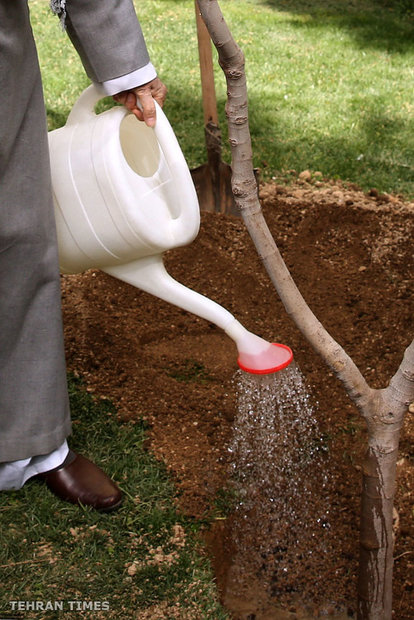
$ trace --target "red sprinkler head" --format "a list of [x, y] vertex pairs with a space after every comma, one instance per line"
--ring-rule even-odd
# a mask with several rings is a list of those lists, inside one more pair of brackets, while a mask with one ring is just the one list
[[238, 360], [238, 365], [243, 371], [255, 374], [268, 374], [277, 372], [287, 367], [293, 361], [293, 352], [289, 347], [283, 344], [275, 343], [268, 343], [269, 346], [258, 354], [240, 353]]
[[226, 326], [225, 331], [236, 343], [239, 355], [237, 360], [239, 366], [243, 371], [255, 374], [268, 374], [277, 372], [287, 367], [293, 361], [293, 353], [289, 347], [285, 345], [277, 343], [271, 343], [246, 330], [235, 318]]

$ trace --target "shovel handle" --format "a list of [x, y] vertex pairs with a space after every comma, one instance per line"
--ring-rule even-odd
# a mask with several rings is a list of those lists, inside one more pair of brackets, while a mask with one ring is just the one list
[[204, 124], [211, 122], [218, 126], [218, 119], [214, 77], [213, 61], [211, 41], [209, 33], [201, 15], [198, 5], [197, 0], [195, 0], [195, 7], [197, 31], [201, 81], [204, 116]]

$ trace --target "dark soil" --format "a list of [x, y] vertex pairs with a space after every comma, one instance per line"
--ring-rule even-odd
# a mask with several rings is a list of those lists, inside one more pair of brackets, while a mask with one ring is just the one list
[[[313, 395], [320, 431], [328, 449], [329, 491], [331, 537], [326, 552], [305, 563], [300, 553], [288, 548], [269, 550], [259, 570], [255, 558], [254, 525], [246, 525], [242, 552], [234, 547], [243, 529], [234, 514], [217, 520], [206, 536], [223, 602], [237, 619], [292, 618], [354, 616], [358, 551], [360, 464], [366, 441], [364, 423], [339, 382], [310, 347], [285, 312], [259, 260], [240, 218], [204, 213], [199, 237], [191, 246], [168, 253], [165, 266], [176, 279], [224, 305], [245, 327], [268, 340], [288, 343]], [[144, 418], [149, 422], [150, 448], [168, 467], [177, 487], [179, 509], [196, 518], [217, 513], [217, 499], [229, 485], [229, 445], [236, 405], [233, 378], [236, 368], [236, 347], [219, 328], [95, 270], [81, 275], [62, 277], [68, 368], [83, 376], [90, 392], [113, 399], [122, 416]], [[303, 173], [292, 187], [265, 185], [260, 189], [265, 218], [305, 299], [322, 323], [354, 360], [372, 387], [386, 387], [414, 334], [413, 246], [414, 232], [414, 205], [373, 190], [368, 194], [340, 183], [316, 182]], [[394, 619], [405, 620], [413, 617], [414, 559], [413, 488], [413, 414], [406, 415], [399, 459], [395, 533]], [[283, 553], [289, 560], [290, 576], [278, 583], [272, 571]]]

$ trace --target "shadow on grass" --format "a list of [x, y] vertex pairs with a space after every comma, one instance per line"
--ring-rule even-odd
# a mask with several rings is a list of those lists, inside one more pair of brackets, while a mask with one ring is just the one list
[[[323, 128], [319, 129], [304, 125], [295, 132], [286, 129], [286, 121], [281, 113], [269, 112], [261, 107], [260, 98], [253, 95], [250, 99], [251, 105], [250, 125], [255, 163], [259, 168], [265, 168], [270, 160], [275, 171], [294, 169], [298, 172], [307, 169], [321, 171], [325, 177], [336, 178], [356, 183], [366, 190], [374, 187], [381, 191], [403, 194], [410, 198], [414, 193], [413, 175], [414, 171], [414, 140], [406, 138], [414, 133], [414, 120], [409, 121], [402, 118], [391, 118], [385, 107], [381, 107], [375, 99], [365, 98], [357, 127], [348, 130], [324, 132]], [[261, 153], [258, 161], [256, 153]]]
[[298, 16], [292, 18], [291, 22], [294, 27], [308, 29], [326, 26], [339, 28], [347, 31], [361, 48], [369, 48], [404, 54], [414, 49], [414, 24], [413, 13], [408, 12], [404, 15], [399, 11], [383, 3], [363, 2], [354, 2], [350, 0], [346, 2], [319, 0], [261, 0], [261, 3], [282, 12], [288, 12]]
[[68, 111], [57, 110], [50, 108], [52, 107], [47, 106], [46, 110], [48, 122], [49, 131], [54, 130], [61, 127], [65, 125], [68, 114]]

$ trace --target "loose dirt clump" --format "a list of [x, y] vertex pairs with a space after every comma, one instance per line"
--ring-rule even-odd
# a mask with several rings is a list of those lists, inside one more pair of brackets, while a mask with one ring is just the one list
[[[62, 277], [63, 303], [68, 368], [82, 375], [90, 391], [112, 399], [122, 416], [144, 418], [149, 424], [150, 449], [168, 466], [178, 491], [177, 504], [184, 513], [198, 517], [217, 513], [217, 503], [229, 496], [229, 447], [236, 404], [233, 376], [237, 368], [235, 346], [218, 327], [94, 270], [84, 274]], [[240, 218], [204, 212], [199, 236], [192, 245], [169, 252], [165, 260], [168, 271], [179, 281], [225, 306], [245, 327], [268, 340], [290, 345], [315, 401], [319, 428], [329, 454], [329, 478], [330, 524], [334, 542], [326, 554], [304, 567], [298, 554], [292, 554], [292, 578], [284, 580], [282, 589], [272, 579], [272, 563], [278, 562], [277, 550], [270, 550], [261, 575], [235, 571], [231, 560], [237, 557], [233, 536], [234, 516], [218, 520], [206, 535], [223, 600], [236, 618], [334, 617], [354, 614], [358, 550], [360, 466], [366, 438], [362, 420], [340, 384], [307, 343], [287, 315], [258, 258]], [[270, 184], [261, 187], [260, 195], [265, 217], [295, 281], [314, 313], [354, 360], [372, 387], [385, 387], [402, 360], [402, 353], [414, 336], [413, 252], [414, 204], [372, 190], [369, 194], [339, 182], [326, 183], [304, 175], [290, 187]], [[414, 583], [413, 568], [413, 414], [407, 414], [401, 444], [396, 505], [395, 619], [410, 619]], [[238, 572], [238, 583], [232, 578]]]

